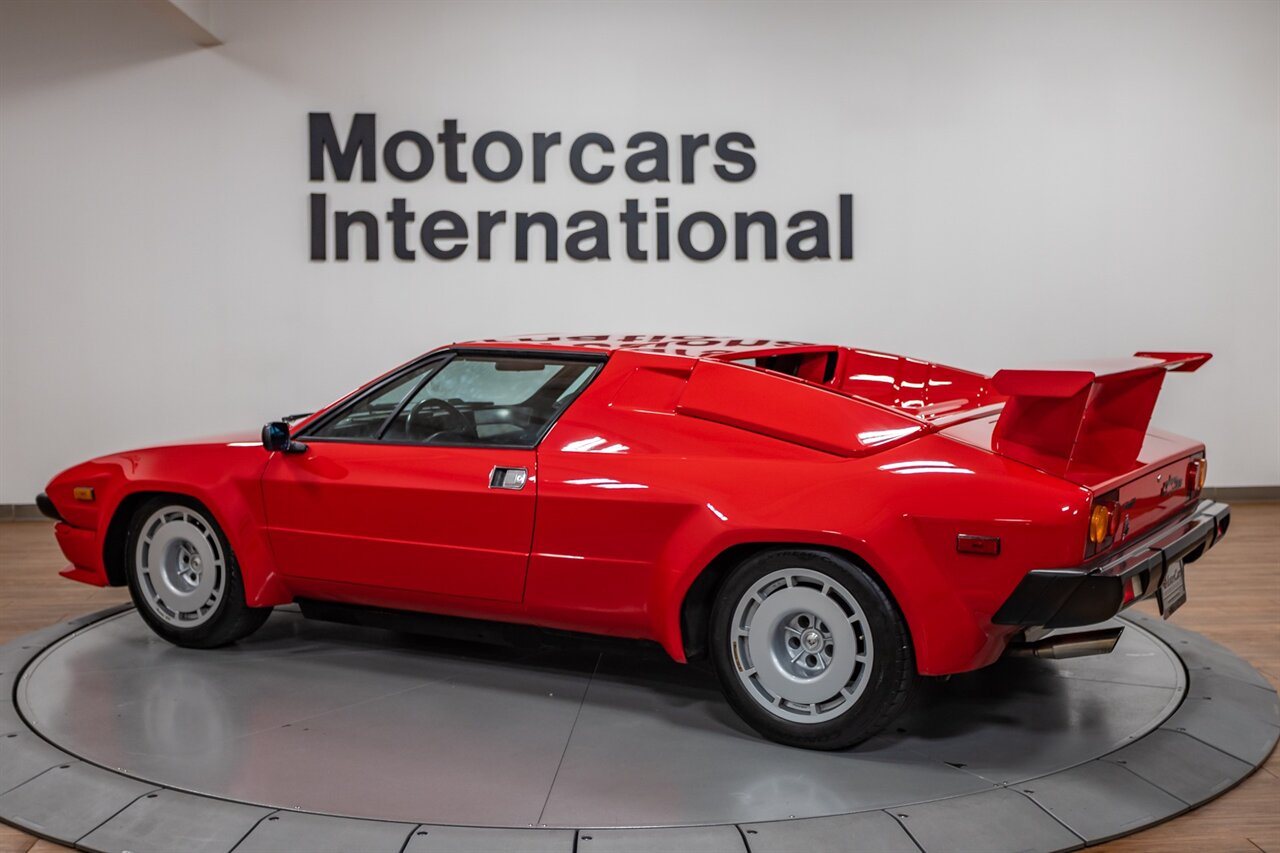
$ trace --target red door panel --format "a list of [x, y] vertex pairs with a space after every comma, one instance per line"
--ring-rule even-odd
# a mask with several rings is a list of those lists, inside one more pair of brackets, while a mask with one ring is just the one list
[[[303, 454], [277, 453], [266, 468], [263, 485], [271, 543], [282, 572], [291, 576], [455, 596], [518, 602], [522, 596], [533, 528], [536, 486], [534, 450], [311, 441]], [[521, 490], [491, 488], [490, 479], [495, 466], [527, 469], [529, 479]]]

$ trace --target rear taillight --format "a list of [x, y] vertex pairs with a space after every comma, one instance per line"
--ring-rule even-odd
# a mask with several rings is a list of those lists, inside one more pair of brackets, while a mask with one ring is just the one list
[[1201, 457], [1190, 462], [1187, 471], [1186, 479], [1188, 494], [1193, 497], [1199, 494], [1204, 487], [1207, 476], [1207, 459]]
[[1094, 506], [1091, 513], [1088, 533], [1090, 542], [1096, 546], [1100, 545], [1111, 535], [1112, 513], [1110, 506], [1104, 503], [1099, 503]]

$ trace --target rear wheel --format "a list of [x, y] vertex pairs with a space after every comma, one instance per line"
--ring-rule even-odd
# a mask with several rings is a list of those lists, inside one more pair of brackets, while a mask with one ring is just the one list
[[270, 615], [271, 608], [249, 608], [245, 603], [243, 580], [234, 554], [221, 530], [203, 507], [188, 499], [172, 496], [149, 500], [134, 515], [129, 534], [127, 550], [127, 571], [130, 594], [142, 618], [161, 637], [183, 647], [211, 648], [234, 642], [258, 629]]
[[743, 719], [764, 736], [785, 744], [817, 749], [843, 749], [858, 743], [877, 733], [903, 709], [915, 679], [914, 659], [906, 626], [889, 596], [867, 573], [848, 560], [821, 551], [791, 550], [758, 554], [735, 569], [726, 580], [712, 613], [711, 652], [726, 698]]

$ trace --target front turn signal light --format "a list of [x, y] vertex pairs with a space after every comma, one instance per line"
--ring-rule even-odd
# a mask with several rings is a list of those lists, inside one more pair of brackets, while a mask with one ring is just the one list
[[1111, 532], [1111, 510], [1106, 504], [1099, 504], [1094, 506], [1090, 516], [1089, 531], [1089, 541], [1095, 545], [1099, 545], [1103, 543]]

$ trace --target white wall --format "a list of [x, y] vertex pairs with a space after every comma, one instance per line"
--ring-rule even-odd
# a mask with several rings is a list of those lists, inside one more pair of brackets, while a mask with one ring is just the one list
[[[1156, 423], [1209, 442], [1213, 485], [1280, 484], [1280, 263], [1280, 4], [1268, 2], [585, 4], [211, 2], [210, 23], [224, 46], [197, 50], [151, 7], [133, 2], [0, 4], [0, 502], [25, 502], [63, 466], [114, 449], [245, 427], [322, 404], [393, 364], [450, 339], [545, 330], [735, 333], [858, 344], [985, 370], [1030, 361], [1131, 353], [1138, 349], [1211, 349], [1217, 356], [1201, 373], [1169, 378]], [[548, 182], [449, 185], [437, 169], [419, 184], [323, 185], [337, 203], [383, 211], [396, 194], [416, 208], [539, 210], [617, 209], [625, 197], [670, 196], [673, 209], [794, 211], [856, 194], [856, 258], [850, 262], [627, 262], [615, 221], [613, 261], [514, 264], [510, 242], [498, 240], [495, 261], [399, 261], [320, 263], [307, 261], [307, 111], [377, 112], [380, 129], [438, 132], [442, 119], [457, 118], [468, 132], [603, 131], [619, 142], [635, 131], [751, 133], [760, 169], [750, 181], [638, 186], [617, 178], [593, 187], [575, 182], [556, 158]]]

